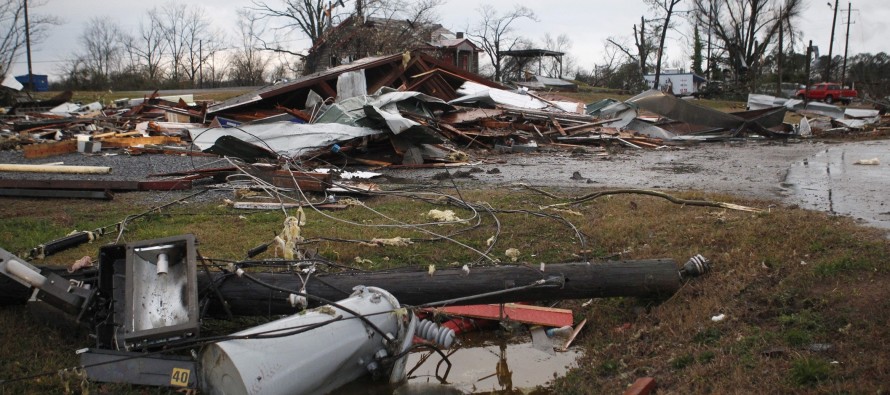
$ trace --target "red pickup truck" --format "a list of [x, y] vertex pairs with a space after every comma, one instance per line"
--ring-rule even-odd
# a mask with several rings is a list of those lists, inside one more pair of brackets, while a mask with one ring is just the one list
[[858, 96], [858, 92], [854, 89], [847, 89], [838, 83], [819, 83], [810, 87], [808, 91], [804, 89], [799, 90], [796, 94], [797, 98], [810, 100], [823, 100], [827, 103], [832, 103], [835, 101], [840, 101], [846, 104], [850, 103], [852, 99]]

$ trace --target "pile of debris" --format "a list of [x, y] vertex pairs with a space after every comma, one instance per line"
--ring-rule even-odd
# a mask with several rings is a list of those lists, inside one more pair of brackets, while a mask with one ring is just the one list
[[761, 94], [749, 94], [747, 104], [748, 108], [756, 111], [771, 108], [783, 108], [796, 113], [802, 117], [799, 123], [793, 126], [796, 133], [803, 137], [814, 136], [826, 137], [848, 135], [852, 133], [864, 133], [875, 132], [880, 133], [890, 131], [890, 115], [885, 114], [886, 105], [876, 102], [874, 106], [878, 109], [842, 107], [815, 101], [806, 102], [799, 99], [787, 99]]
[[[514, 90], [443, 62], [420, 51], [395, 55], [367, 58], [290, 81], [268, 86], [219, 103], [195, 103], [192, 95], [161, 97], [156, 92], [145, 99], [119, 100], [107, 108], [97, 102], [84, 105], [72, 105], [70, 91], [48, 101], [18, 103], [0, 123], [0, 149], [21, 148], [26, 159], [41, 158], [72, 152], [100, 155], [107, 149], [121, 149], [132, 156], [144, 153], [236, 157], [250, 163], [265, 162], [277, 167], [263, 173], [268, 182], [276, 176], [311, 180], [324, 185], [326, 178], [292, 173], [322, 166], [358, 164], [376, 167], [433, 167], [466, 164], [476, 152], [521, 153], [535, 152], [542, 148], [574, 150], [580, 147], [616, 145], [638, 149], [660, 149], [672, 144], [754, 137], [783, 138], [870, 128], [886, 131], [886, 120], [876, 110], [846, 109], [820, 103], [778, 100], [770, 96], [750, 95], [748, 111], [725, 113], [653, 89], [622, 102], [609, 99], [589, 104], [535, 93], [525, 88]], [[189, 188], [192, 181], [221, 175], [232, 169], [203, 170], [173, 176], [155, 188]], [[783, 122], [789, 109], [806, 116], [798, 125]], [[124, 187], [90, 184], [90, 190], [120, 190]], [[131, 188], [153, 189], [145, 180], [131, 180], [142, 183]], [[298, 160], [302, 168], [292, 168], [286, 162]], [[12, 196], [26, 196], [17, 191]]]
[[102, 148], [121, 148], [129, 150], [133, 153], [154, 152], [149, 148], [165, 145], [178, 145], [187, 140], [186, 129], [200, 126], [206, 106], [194, 104], [193, 95], [161, 97], [156, 92], [145, 99], [122, 99], [107, 107], [98, 102], [81, 105], [70, 102], [73, 93], [67, 91], [49, 100], [21, 102], [11, 108], [0, 125], [0, 146], [4, 149], [22, 148], [25, 158], [31, 159], [48, 157], [72, 152], [99, 153]]

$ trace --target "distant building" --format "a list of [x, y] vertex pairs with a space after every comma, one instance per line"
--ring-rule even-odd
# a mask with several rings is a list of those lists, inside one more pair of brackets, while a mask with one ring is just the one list
[[29, 75], [24, 75], [16, 76], [15, 79], [24, 86], [23, 90], [28, 90], [36, 92], [45, 92], [49, 90], [48, 77], [47, 75], [43, 75], [31, 74], [34, 87], [30, 86]]
[[418, 49], [466, 71], [478, 72], [479, 58], [478, 53], [483, 51], [461, 33], [456, 34], [446, 29], [439, 24], [427, 24], [413, 23], [407, 20], [400, 20], [372, 17], [362, 18], [352, 15], [327, 31], [308, 52], [304, 62], [304, 75], [324, 70], [371, 56], [383, 56]]
[[455, 34], [450, 32], [445, 29], [440, 29], [437, 33], [436, 40], [428, 42], [427, 45], [417, 48], [435, 57], [460, 69], [474, 73], [478, 73], [479, 63], [479, 54], [484, 51], [470, 40], [464, 37], [464, 33], [460, 32]]
[[649, 87], [672, 93], [677, 96], [690, 96], [698, 93], [703, 85], [707, 82], [706, 78], [690, 72], [682, 72], [682, 70], [665, 70], [659, 77], [659, 87], [654, 87], [655, 74], [650, 74], [644, 75], [644, 79]]

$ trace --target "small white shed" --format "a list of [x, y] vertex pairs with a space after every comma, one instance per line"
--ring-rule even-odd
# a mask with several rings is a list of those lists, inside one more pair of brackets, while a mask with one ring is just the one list
[[[702, 86], [707, 80], [703, 77], [693, 73], [662, 73], [659, 78], [659, 89], [663, 91], [670, 91], [677, 96], [689, 96], [698, 92]], [[655, 74], [644, 75], [644, 79], [650, 88], [654, 88]]]

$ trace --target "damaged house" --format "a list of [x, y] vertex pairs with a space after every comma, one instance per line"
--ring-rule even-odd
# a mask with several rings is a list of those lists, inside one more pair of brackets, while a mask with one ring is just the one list
[[482, 51], [461, 33], [455, 34], [439, 24], [431, 24], [405, 19], [397, 19], [363, 16], [361, 12], [357, 12], [330, 29], [325, 34], [309, 51], [305, 59], [304, 73], [309, 74], [352, 62], [365, 57], [399, 53], [415, 49], [422, 49], [434, 57], [464, 70], [472, 72], [478, 71], [478, 53]]

